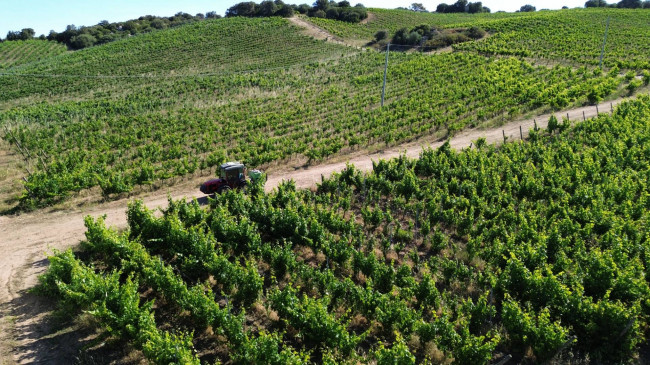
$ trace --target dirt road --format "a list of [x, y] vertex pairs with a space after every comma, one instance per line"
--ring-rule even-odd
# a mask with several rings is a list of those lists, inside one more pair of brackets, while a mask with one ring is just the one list
[[324, 29], [319, 27], [312, 23], [297, 16], [295, 16], [288, 19], [290, 22], [304, 29], [305, 34], [313, 37], [319, 40], [326, 40], [326, 41], [342, 45], [352, 46], [344, 42], [344, 40], [339, 37], [335, 36]]
[[[47, 265], [46, 254], [54, 249], [62, 250], [77, 245], [84, 236], [83, 218], [87, 215], [95, 216], [106, 215], [107, 225], [123, 228], [127, 225], [125, 211], [129, 199], [124, 199], [99, 205], [49, 213], [38, 212], [12, 216], [0, 216], [0, 364], [45, 362], [50, 363], [68, 363], [77, 349], [61, 348], [56, 344], [69, 343], [66, 338], [77, 335], [66, 333], [51, 335], [52, 329], [43, 319], [49, 307], [42, 299], [28, 293], [27, 289], [37, 284], [37, 276], [45, 271]], [[465, 148], [482, 136], [489, 143], [503, 143], [503, 133], [509, 141], [520, 139], [520, 127], [525, 137], [535, 122], [531, 119], [516, 121], [491, 129], [475, 129], [464, 131], [450, 140], [451, 147], [458, 149]], [[285, 173], [270, 173], [266, 188], [270, 190], [278, 185], [282, 180], [292, 178], [300, 189], [314, 186], [320, 179], [345, 168], [345, 162], [306, 167]], [[385, 150], [378, 153], [350, 158], [348, 162], [365, 171], [372, 170], [372, 160], [387, 159], [404, 154], [409, 157], [417, 157], [424, 147], [437, 148], [442, 142], [425, 145], [414, 143]], [[193, 180], [173, 187], [167, 190], [160, 190], [140, 197], [149, 208], [166, 207], [168, 194], [175, 199], [202, 197], [197, 188], [198, 180]], [[596, 107], [590, 106], [568, 111], [571, 120], [582, 121], [583, 115], [588, 118], [597, 115]], [[539, 127], [545, 128], [550, 114], [535, 117]], [[610, 102], [599, 107], [601, 113], [610, 111]], [[558, 117], [568, 115], [565, 111], [557, 113]], [[623, 99], [611, 101], [613, 107]]]

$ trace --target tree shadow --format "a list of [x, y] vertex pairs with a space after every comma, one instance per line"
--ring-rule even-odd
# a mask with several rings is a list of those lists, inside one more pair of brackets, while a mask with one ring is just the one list
[[[74, 313], [59, 313], [55, 311], [57, 307], [56, 301], [27, 289], [18, 292], [17, 296], [10, 301], [0, 304], [0, 313], [10, 323], [9, 336], [13, 345], [14, 360], [19, 363], [42, 364], [71, 364], [124, 362], [119, 359], [131, 356], [132, 348], [124, 343], [107, 342], [98, 344], [96, 340], [101, 339], [101, 332], [89, 315]], [[34, 263], [35, 266], [46, 267], [49, 261], [45, 258]]]

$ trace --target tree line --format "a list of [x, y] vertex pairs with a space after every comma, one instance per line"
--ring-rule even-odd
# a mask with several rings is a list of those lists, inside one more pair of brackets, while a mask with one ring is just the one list
[[281, 0], [266, 0], [258, 4], [253, 1], [237, 3], [226, 11], [226, 17], [233, 17], [237, 16], [250, 17], [266, 17], [273, 16], [290, 17], [297, 13], [304, 14], [310, 17], [324, 18], [356, 23], [368, 17], [365, 6], [358, 4], [352, 7], [349, 1], [316, 0], [312, 6], [305, 4], [298, 5], [286, 4]]
[[[395, 45], [414, 46], [420, 45], [429, 49], [437, 49], [472, 40], [481, 39], [486, 33], [484, 29], [475, 26], [467, 29], [439, 29], [433, 26], [423, 24], [410, 29], [405, 27], [396, 31], [391, 40], [391, 44]], [[380, 45], [388, 39], [388, 33], [386, 30], [380, 30], [375, 35], [375, 42]]]
[[[472, 14], [477, 13], [489, 13], [492, 11], [488, 8], [483, 6], [481, 2], [469, 2], [466, 0], [459, 0], [453, 4], [440, 3], [436, 8], [435, 12], [440, 13], [468, 13]], [[622, 0], [617, 3], [608, 4], [605, 0], [588, 0], [585, 4], [585, 8], [592, 7], [628, 8], [646, 9], [650, 7], [650, 0], [640, 1], [642, 0]], [[408, 9], [401, 7], [397, 9], [411, 10], [418, 12], [429, 12], [421, 3], [413, 3]], [[520, 7], [520, 9], [516, 12], [533, 12], [537, 10], [535, 6], [527, 4]], [[564, 5], [563, 9], [569, 8]]]
[[[134, 35], [186, 24], [207, 19], [216, 19], [222, 17], [215, 12], [211, 11], [204, 14], [200, 13], [193, 15], [181, 12], [169, 17], [161, 17], [149, 15], [144, 16], [123, 22], [115, 22], [111, 23], [105, 20], [93, 26], [84, 26], [78, 27], [74, 25], [68, 25], [64, 31], [58, 32], [51, 30], [47, 36], [41, 34], [37, 39], [53, 41], [65, 44], [71, 49], [76, 50], [107, 43]], [[35, 31], [31, 28], [25, 28], [20, 31], [8, 31], [5, 41], [30, 40], [35, 38]]]
[[585, 8], [592, 7], [599, 7], [622, 8], [628, 8], [637, 9], [641, 8], [646, 9], [650, 9], [650, 0], [643, 1], [639, 0], [623, 0], [617, 3], [613, 3], [609, 4], [604, 0], [588, 0], [585, 4]]

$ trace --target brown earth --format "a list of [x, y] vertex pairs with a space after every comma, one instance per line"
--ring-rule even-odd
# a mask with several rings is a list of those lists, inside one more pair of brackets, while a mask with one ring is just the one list
[[[28, 292], [37, 282], [37, 276], [45, 271], [47, 264], [46, 255], [55, 249], [62, 250], [76, 246], [84, 237], [85, 228], [83, 222], [84, 215], [96, 216], [105, 215], [107, 224], [120, 228], [126, 227], [126, 208], [129, 198], [90, 206], [81, 205], [56, 211], [40, 211], [12, 216], [0, 216], [0, 365], [17, 363], [21, 364], [39, 362], [64, 364], [72, 362], [80, 347], [88, 344], [90, 334], [83, 331], [60, 331], [46, 318], [52, 305], [42, 298]], [[429, 143], [416, 142], [370, 154], [351, 156], [346, 161], [279, 171], [270, 171], [266, 188], [270, 190], [286, 179], [293, 179], [299, 189], [314, 187], [321, 179], [341, 170], [349, 163], [364, 171], [372, 170], [372, 161], [405, 155], [409, 157], [417, 157], [423, 148], [441, 146], [442, 140]], [[534, 118], [511, 122], [501, 126], [488, 129], [473, 129], [462, 132], [450, 139], [451, 146], [456, 149], [466, 148], [480, 137], [484, 137], [488, 143], [502, 143], [505, 135], [510, 142], [521, 139], [520, 129], [525, 139], [536, 118], [539, 127], [545, 128], [550, 114]], [[204, 178], [198, 177], [183, 183], [138, 196], [149, 208], [163, 208], [167, 205], [168, 195], [175, 199], [187, 199], [198, 198], [200, 203], [206, 201], [196, 187]], [[557, 113], [558, 117], [569, 115], [571, 120], [582, 120], [584, 116], [588, 118], [597, 114], [595, 105]], [[599, 106], [601, 113], [610, 111], [610, 102]], [[623, 99], [611, 101], [612, 106], [619, 104]]]

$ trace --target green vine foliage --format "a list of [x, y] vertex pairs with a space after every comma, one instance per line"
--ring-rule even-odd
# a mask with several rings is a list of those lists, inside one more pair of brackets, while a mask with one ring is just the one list
[[[577, 358], [613, 363], [632, 361], [647, 342], [645, 335], [650, 313], [649, 248], [647, 232], [650, 161], [646, 148], [650, 135], [650, 96], [644, 95], [620, 105], [613, 113], [553, 131], [538, 130], [536, 139], [454, 152], [447, 144], [436, 150], [424, 150], [417, 160], [402, 158], [376, 162], [372, 172], [363, 173], [352, 166], [321, 183], [316, 191], [299, 190], [289, 181], [268, 194], [259, 189], [218, 195], [202, 208], [197, 202], [173, 201], [158, 215], [136, 200], [127, 209], [129, 229], [121, 233], [106, 227], [102, 219], [87, 218], [83, 262], [69, 251], [52, 256], [50, 268], [41, 279], [41, 292], [59, 299], [60, 306], [74, 313], [83, 310], [95, 316], [110, 335], [132, 341], [154, 363], [203, 361], [195, 356], [217, 343], [205, 333], [211, 329], [225, 348], [218, 361], [238, 363], [331, 363], [372, 361], [404, 364], [453, 361], [463, 364], [487, 364], [500, 354], [510, 354], [518, 361], [541, 363]], [[181, 312], [184, 326], [160, 320]], [[154, 307], [151, 299], [142, 299], [142, 293], [167, 305]], [[428, 222], [429, 231], [422, 232], [421, 223]]]

